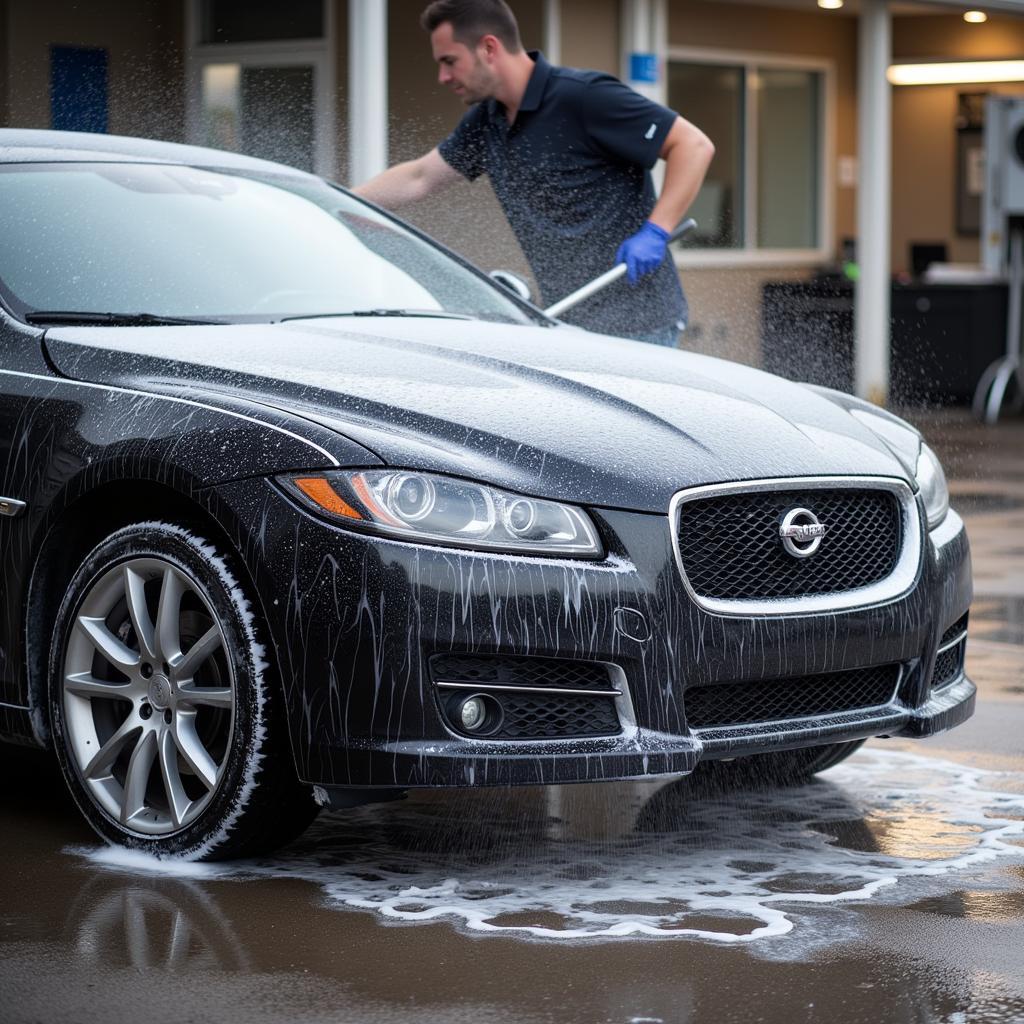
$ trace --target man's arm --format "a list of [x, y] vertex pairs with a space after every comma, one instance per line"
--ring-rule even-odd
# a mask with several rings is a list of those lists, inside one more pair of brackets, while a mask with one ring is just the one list
[[462, 175], [447, 163], [436, 148], [422, 157], [392, 167], [352, 190], [357, 195], [390, 210], [395, 210], [444, 190], [462, 179]]
[[666, 258], [668, 238], [698, 194], [715, 151], [713, 144], [701, 130], [678, 115], [662, 144], [659, 156], [666, 161], [666, 171], [662, 192], [649, 218], [638, 232], [623, 242], [615, 257], [615, 263], [626, 262], [630, 283], [635, 284], [644, 276], [656, 270]]
[[708, 137], [697, 127], [681, 117], [677, 117], [664, 142], [659, 155], [666, 163], [664, 182], [661, 194], [648, 220], [670, 233], [674, 230], [696, 197], [715, 152], [714, 146]]

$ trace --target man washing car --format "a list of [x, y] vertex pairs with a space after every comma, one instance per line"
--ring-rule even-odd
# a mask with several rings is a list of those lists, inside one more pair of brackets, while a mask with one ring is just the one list
[[[540, 53], [523, 50], [514, 14], [503, 0], [437, 0], [426, 8], [420, 21], [429, 34], [441, 81], [471, 107], [454, 131], [439, 146], [418, 159], [394, 166], [354, 190], [358, 195], [393, 210], [443, 190], [463, 178], [472, 180], [486, 173], [539, 283], [542, 306], [556, 301], [619, 262], [627, 263], [628, 276], [565, 315], [565, 319], [588, 329], [674, 347], [687, 316], [686, 302], [672, 261], [666, 259], [668, 237], [698, 193], [715, 149], [703, 132], [673, 112], [644, 98], [608, 74], [551, 66]], [[667, 163], [662, 194], [656, 199], [650, 170], [660, 157]]]

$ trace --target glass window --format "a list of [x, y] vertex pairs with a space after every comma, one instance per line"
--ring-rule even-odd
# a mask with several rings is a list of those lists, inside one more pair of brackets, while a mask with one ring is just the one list
[[209, 64], [202, 68], [202, 98], [204, 134], [201, 144], [215, 148], [238, 152], [240, 145], [240, 81], [241, 67], [238, 63], [227, 64]]
[[[825, 72], [818, 70], [767, 65], [755, 60], [742, 63], [673, 60], [669, 66], [669, 104], [707, 133], [717, 150], [701, 190], [690, 211], [700, 227], [689, 237], [689, 246], [701, 249], [816, 249], [823, 246], [821, 216]], [[751, 210], [744, 201], [749, 195]]]
[[758, 102], [758, 245], [763, 248], [814, 248], [818, 243], [820, 120], [820, 74], [802, 70], [762, 69], [757, 72]]
[[528, 316], [498, 287], [382, 214], [327, 184], [305, 176], [232, 174], [190, 167], [137, 164], [0, 165], [0, 293], [15, 312], [50, 311], [141, 313], [188, 318], [267, 321], [289, 316], [338, 314], [384, 308], [454, 313], [484, 319], [524, 324]]
[[227, 44], [322, 38], [325, 33], [323, 0], [291, 0], [287, 3], [258, 3], [251, 0], [203, 0], [200, 23], [200, 42], [210, 44]]
[[705, 132], [715, 144], [716, 152], [700, 193], [689, 211], [698, 223], [698, 230], [690, 235], [685, 244], [706, 248], [734, 248], [743, 246], [744, 232], [743, 186], [744, 146], [744, 69], [740, 67], [673, 62], [669, 65], [669, 105]]
[[202, 144], [279, 162], [308, 171], [313, 171], [315, 154], [314, 67], [306, 65], [265, 66], [233, 64], [208, 64], [202, 70], [202, 97], [205, 138]]

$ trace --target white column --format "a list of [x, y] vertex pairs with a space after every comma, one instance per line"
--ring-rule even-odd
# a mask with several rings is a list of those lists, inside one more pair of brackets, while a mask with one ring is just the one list
[[562, 27], [561, 0], [544, 0], [544, 31], [543, 48], [546, 59], [552, 64], [559, 66], [562, 62]]
[[349, 66], [348, 89], [349, 115], [349, 185], [359, 185], [388, 167], [388, 91], [387, 0], [349, 0]]
[[[667, 0], [624, 0], [622, 7], [621, 35], [622, 45], [622, 80], [633, 89], [655, 102], [666, 105], [668, 92], [667, 79], [668, 19]], [[653, 171], [656, 190], [660, 193], [664, 175], [664, 166], [660, 161]]]
[[[667, 96], [666, 61], [667, 45], [667, 0], [625, 0], [622, 7], [622, 79], [636, 91], [659, 103], [665, 103]], [[634, 56], [654, 58], [653, 62], [642, 59], [634, 64]]]
[[859, 18], [858, 139], [860, 173], [857, 200], [857, 258], [860, 274], [856, 287], [854, 361], [856, 394], [880, 405], [886, 404], [889, 389], [891, 280], [890, 269], [891, 219], [891, 88], [885, 75], [891, 60], [891, 17], [887, 0], [862, 0]]

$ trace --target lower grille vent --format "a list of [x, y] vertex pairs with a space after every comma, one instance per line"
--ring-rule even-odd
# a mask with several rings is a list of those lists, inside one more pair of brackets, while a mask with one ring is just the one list
[[[439, 691], [449, 725], [464, 735], [474, 735], [462, 726], [453, 711], [460, 697], [479, 693], [491, 700], [500, 725], [478, 738], [505, 740], [584, 739], [619, 735], [621, 728], [615, 702], [618, 692], [611, 684], [607, 666], [598, 663], [549, 658], [446, 654], [430, 658], [430, 673]], [[577, 693], [560, 691], [588, 691]]]
[[598, 663], [555, 658], [449, 654], [433, 656], [430, 663], [431, 674], [435, 680], [441, 681], [477, 683], [482, 687], [491, 684], [580, 689], [611, 689], [607, 667]]
[[900, 674], [899, 665], [888, 665], [855, 670], [774, 680], [702, 686], [689, 689], [684, 694], [686, 718], [691, 729], [720, 728], [840, 713], [888, 704], [894, 697]]
[[940, 647], [944, 646], [959, 638], [967, 631], [968, 623], [968, 616], [966, 613], [964, 616], [948, 628], [943, 634], [940, 641]]
[[505, 718], [495, 738], [518, 739], [588, 738], [619, 734], [620, 728], [613, 700], [599, 697], [570, 697], [532, 693], [516, 694], [503, 693], [499, 698]]
[[966, 645], [965, 636], [969, 617], [966, 613], [962, 618], [949, 627], [943, 634], [940, 641], [940, 647], [933, 670], [931, 684], [931, 689], [937, 689], [955, 681], [963, 671]]
[[954, 681], [962, 672], [965, 646], [963, 642], [948, 649], [937, 656], [932, 676], [932, 689], [938, 688]]

